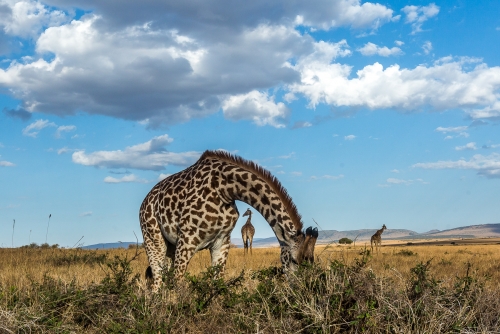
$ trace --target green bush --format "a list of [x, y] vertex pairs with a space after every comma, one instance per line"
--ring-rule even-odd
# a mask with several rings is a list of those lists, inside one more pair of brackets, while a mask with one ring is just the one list
[[339, 244], [351, 244], [353, 241], [350, 239], [346, 237], [343, 238], [342, 237], [339, 241]]

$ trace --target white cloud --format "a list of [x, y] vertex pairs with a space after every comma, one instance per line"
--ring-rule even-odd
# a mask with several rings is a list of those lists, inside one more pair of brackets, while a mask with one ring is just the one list
[[50, 9], [50, 8], [37, 1], [30, 1], [2, 0], [0, 3], [1, 7], [9, 8], [3, 13], [0, 24], [6, 34], [23, 38], [34, 37], [45, 27], [56, 26], [68, 21], [68, 17], [63, 11]]
[[[366, 66], [356, 72], [356, 76], [351, 77], [351, 66], [331, 62], [332, 58], [327, 61], [325, 59], [299, 60], [294, 67], [302, 74], [300, 82], [288, 85], [291, 94], [302, 94], [310, 100], [309, 107], [313, 108], [320, 103], [324, 103], [337, 107], [363, 107], [371, 109], [379, 109], [390, 108], [405, 112], [424, 109], [437, 110], [444, 110], [456, 108], [462, 108], [468, 112], [473, 119], [500, 116], [500, 109], [496, 112], [482, 112], [471, 109], [477, 106], [485, 106], [493, 108], [500, 107], [498, 92], [500, 88], [500, 67], [489, 67], [475, 59], [463, 58], [456, 60], [449, 58], [440, 59], [431, 66], [420, 65], [413, 69], [405, 69], [395, 64], [384, 69], [382, 65], [378, 63]], [[475, 65], [472, 69], [467, 70], [471, 65]]]
[[72, 125], [68, 125], [66, 126], [59, 126], [56, 131], [55, 136], [57, 138], [61, 138], [63, 132], [70, 132], [76, 130], [76, 126]]
[[188, 152], [178, 153], [168, 152], [164, 147], [174, 140], [167, 135], [164, 135], [155, 137], [147, 142], [127, 147], [123, 150], [109, 151], [98, 151], [87, 154], [82, 150], [73, 153], [72, 160], [75, 163], [90, 166], [112, 168], [128, 168], [146, 170], [162, 170], [168, 165], [187, 166], [195, 162], [202, 153], [192, 151]]
[[[296, 24], [311, 26], [326, 30], [334, 27], [347, 26], [351, 26], [355, 28], [369, 28], [376, 29], [383, 24], [396, 18], [392, 17], [393, 11], [385, 6], [368, 2], [361, 4], [359, 0], [339, 0], [335, 1], [324, 1], [320, 4], [319, 2], [308, 2], [306, 3], [298, 2], [301, 12], [306, 14], [296, 16]], [[288, 2], [286, 7], [290, 6]]]
[[55, 127], [56, 125], [55, 123], [40, 119], [30, 124], [22, 130], [23, 135], [28, 136], [35, 138], [41, 130], [47, 127]]
[[350, 141], [355, 139], [357, 137], [354, 135], [346, 135], [348, 136], [344, 136], [344, 140], [346, 140]]
[[451, 133], [459, 133], [454, 136], [452, 135], [448, 135], [443, 139], [445, 140], [449, 140], [458, 137], [468, 138], [470, 136], [469, 133], [465, 132], [469, 127], [467, 126], [447, 127], [441, 127], [436, 128], [435, 131], [440, 132], [444, 134]]
[[0, 160], [0, 167], [14, 167], [15, 165], [15, 164], [8, 161], [4, 161]]
[[284, 155], [277, 157], [280, 159], [290, 159], [295, 157], [295, 152], [292, 152], [286, 155]]
[[267, 93], [259, 92], [254, 90], [248, 93], [229, 97], [222, 104], [222, 109], [225, 117], [236, 121], [244, 119], [252, 120], [254, 123], [260, 126], [269, 125], [279, 128], [285, 127], [285, 125], [281, 122], [286, 120], [290, 111], [282, 102], [276, 103], [274, 101], [274, 97], [269, 97]]
[[399, 173], [401, 172], [397, 169], [394, 169], [390, 171], [393, 173]]
[[471, 113], [470, 111], [470, 116], [474, 119], [500, 119], [500, 101], [495, 101], [494, 103], [481, 109], [473, 109]]
[[459, 151], [468, 150], [477, 150], [477, 147], [475, 142], [470, 142], [463, 146], [459, 146], [455, 147], [455, 150]]
[[138, 183], [147, 183], [148, 181], [144, 179], [141, 179], [136, 176], [133, 174], [128, 174], [130, 175], [126, 175], [121, 178], [116, 178], [108, 176], [104, 178], [104, 182], [107, 183], [114, 183], [112, 184], [121, 183], [133, 183], [131, 182]]
[[334, 180], [338, 180], [344, 178], [344, 175], [342, 174], [341, 174], [334, 176], [335, 175], [331, 175], [315, 176], [311, 176], [310, 178], [313, 180], [323, 179]]
[[437, 128], [436, 127], [435, 131], [444, 133], [455, 132], [462, 132], [468, 129], [468, 126], [447, 127], [441, 127], [441, 126]]
[[432, 3], [427, 6], [415, 6], [411, 5], [409, 6], [405, 6], [402, 10], [406, 15], [405, 23], [411, 23], [412, 27], [412, 34], [414, 34], [422, 31], [422, 24], [427, 20], [432, 17], [436, 16], [439, 12], [440, 7], [435, 5], [436, 4]]
[[94, 213], [91, 211], [86, 211], [88, 212], [84, 212], [80, 214], [80, 217], [88, 217], [92, 215]]
[[422, 179], [408, 180], [393, 178], [388, 178], [386, 181], [386, 186], [395, 185], [406, 185], [408, 186], [413, 184], [416, 182], [423, 184], [428, 184], [428, 182], [427, 182]]
[[363, 47], [358, 49], [358, 51], [362, 54], [366, 56], [377, 55], [385, 57], [398, 55], [402, 55], [403, 54], [402, 50], [398, 47], [393, 47], [389, 49], [388, 47], [384, 46], [385, 47], [380, 47], [374, 43], [368, 42]]
[[69, 148], [65, 147], [61, 148], [57, 151], [58, 156], [59, 155], [64, 154], [70, 152], [68, 151], [72, 151]]
[[413, 181], [409, 180], [398, 179], [394, 178], [388, 178], [386, 181], [387, 183], [392, 184], [397, 184], [397, 185], [401, 184], [408, 185], [413, 183]]
[[425, 55], [428, 55], [433, 48], [432, 43], [430, 41], [426, 41], [423, 45], [422, 48]]
[[168, 174], [160, 173], [160, 175], [158, 177], [158, 181], [161, 181], [171, 175], [173, 174]]
[[485, 176], [489, 178], [500, 178], [500, 154], [496, 153], [492, 153], [492, 154], [488, 156], [484, 156], [479, 154], [475, 155], [468, 161], [462, 159], [455, 161], [442, 161], [427, 163], [418, 163], [411, 166], [417, 168], [430, 169], [456, 169], [475, 170], [480, 175]]
[[396, 45], [401, 46], [405, 44], [403, 41], [396, 40], [395, 43]]
[[297, 176], [301, 176], [302, 174], [302, 172], [298, 172], [294, 171], [295, 172], [290, 172], [291, 175]]
[[[377, 28], [382, 24], [391, 20], [393, 11], [384, 6], [367, 2], [362, 4], [357, 0], [336, 0], [332, 2], [316, 1], [283, 5], [273, 4], [277, 11], [268, 12], [269, 3], [255, 2], [242, 7], [235, 4], [184, 2], [182, 6], [175, 6], [171, 3], [151, 3], [147, 6], [139, 6], [133, 2], [123, 3], [119, 6], [112, 2], [89, 4], [88, 14], [68, 22], [51, 23], [36, 39], [36, 53], [20, 61], [11, 61], [8, 67], [0, 69], [0, 84], [19, 100], [26, 111], [65, 115], [83, 112], [139, 121], [146, 120], [149, 126], [182, 122], [214, 113], [221, 109], [221, 101], [230, 96], [245, 97], [243, 106], [254, 106], [260, 113], [249, 115], [257, 124], [282, 125], [281, 117], [286, 117], [288, 110], [283, 103], [274, 103], [273, 99], [257, 92], [295, 81], [299, 74], [287, 64], [288, 60], [310, 54], [317, 45], [312, 37], [300, 34], [291, 23], [299, 14], [303, 16], [303, 24], [327, 29], [344, 25], [360, 28]], [[249, 116], [248, 112], [231, 111], [225, 114], [238, 119]], [[176, 16], [176, 20], [165, 20], [160, 12]], [[54, 0], [52, 4], [59, 4], [73, 10], [72, 5]], [[49, 15], [56, 15], [58, 11], [51, 7]], [[126, 13], [135, 13], [133, 21]], [[227, 17], [222, 21], [208, 18]], [[198, 15], [205, 11], [212, 14]]]

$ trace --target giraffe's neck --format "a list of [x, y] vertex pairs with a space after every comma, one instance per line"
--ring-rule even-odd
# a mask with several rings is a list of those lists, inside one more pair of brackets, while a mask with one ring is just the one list
[[273, 179], [269, 179], [263, 175], [239, 166], [221, 161], [212, 161], [212, 167], [219, 172], [212, 176], [212, 184], [217, 186], [219, 194], [222, 200], [229, 204], [237, 200], [247, 203], [260, 213], [270, 225], [279, 241], [281, 246], [292, 246], [294, 242], [294, 238], [301, 233], [302, 225], [300, 218], [293, 204], [283, 188]]
[[251, 225], [251, 215], [248, 216], [250, 217], [248, 217], [246, 222], [245, 225]]

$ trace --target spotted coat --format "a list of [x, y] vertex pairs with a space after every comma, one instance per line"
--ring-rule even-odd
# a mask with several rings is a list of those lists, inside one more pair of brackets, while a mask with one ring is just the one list
[[175, 278], [178, 278], [184, 274], [191, 258], [198, 250], [210, 249], [212, 265], [220, 265], [222, 274], [226, 262], [230, 243], [230, 234], [234, 227], [239, 216], [235, 200], [243, 201], [258, 211], [270, 225], [279, 241], [281, 248], [281, 260], [284, 268], [295, 270], [297, 264], [303, 260], [306, 245], [300, 216], [290, 197], [277, 179], [268, 172], [254, 163], [222, 151], [206, 151], [195, 164], [180, 172], [166, 178], [153, 187], [142, 203], [139, 215], [144, 244], [150, 265], [146, 273], [152, 279], [151, 287], [154, 292], [161, 286], [161, 269], [173, 262]]

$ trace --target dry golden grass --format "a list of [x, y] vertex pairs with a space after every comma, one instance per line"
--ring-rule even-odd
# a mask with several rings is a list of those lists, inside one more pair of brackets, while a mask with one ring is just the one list
[[[500, 245], [478, 245], [456, 246], [452, 245], [436, 246], [386, 246], [382, 247], [379, 254], [373, 254], [369, 266], [378, 276], [400, 276], [407, 278], [411, 269], [417, 264], [431, 260], [431, 272], [435, 278], [442, 280], [448, 280], [465, 274], [469, 262], [479, 275], [491, 277], [488, 284], [500, 287]], [[74, 262], [68, 265], [54, 265], [54, 259], [66, 258], [70, 255], [81, 256], [87, 254], [99, 255], [107, 254], [109, 259], [116, 255], [133, 257], [136, 250], [130, 249], [99, 250], [95, 251], [68, 249], [0, 249], [0, 282], [7, 286], [12, 285], [20, 287], [30, 283], [30, 279], [39, 280], [47, 273], [53, 277], [68, 282], [76, 278], [80, 284], [87, 284], [101, 280], [107, 274], [99, 264], [90, 264]], [[242, 270], [253, 271], [273, 266], [280, 266], [279, 254], [280, 248], [259, 248], [253, 249], [253, 254], [245, 256], [242, 248], [231, 248], [226, 267], [226, 276], [230, 277], [238, 275]], [[360, 246], [337, 246], [317, 246], [315, 251], [316, 259], [324, 266], [334, 260], [340, 260], [347, 264], [352, 264], [364, 247]], [[196, 254], [191, 261], [187, 272], [196, 275], [210, 267], [210, 255], [208, 251], [203, 251]], [[139, 249], [139, 257], [131, 263], [132, 269], [142, 277], [148, 264], [144, 249]], [[415, 254], [410, 256], [408, 251]]]
[[136, 249], [103, 250], [95, 251], [68, 249], [0, 249], [0, 333], [46, 332], [51, 333], [122, 333], [126, 332], [177, 333], [239, 332], [246, 333], [296, 333], [421, 332], [431, 333], [446, 332], [489, 333], [500, 327], [500, 256], [497, 245], [411, 245], [382, 246], [380, 253], [367, 258], [366, 248], [358, 246], [317, 246], [316, 253], [318, 266], [302, 266], [296, 275], [283, 276], [274, 267], [279, 267], [279, 248], [254, 249], [252, 255], [245, 256], [242, 249], [231, 249], [226, 268], [226, 280], [214, 279], [214, 269], [210, 269], [210, 254], [206, 251], [196, 253], [187, 270], [192, 275], [184, 283], [165, 286], [159, 294], [150, 295], [145, 288], [144, 273], [148, 263], [142, 248], [134, 261], [126, 261], [136, 255]]

